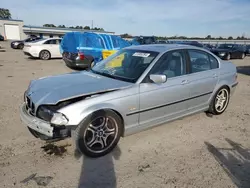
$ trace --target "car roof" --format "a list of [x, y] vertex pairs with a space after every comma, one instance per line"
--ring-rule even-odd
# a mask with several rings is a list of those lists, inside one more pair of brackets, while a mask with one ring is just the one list
[[59, 39], [63, 39], [58, 37], [54, 37], [52, 38], [46, 38], [46, 40]]
[[127, 49], [142, 50], [151, 51], [160, 52], [158, 53], [164, 52], [175, 49], [200, 49], [206, 51], [205, 49], [189, 45], [179, 44], [150, 44], [146, 45], [136, 45], [128, 47], [125, 48]]

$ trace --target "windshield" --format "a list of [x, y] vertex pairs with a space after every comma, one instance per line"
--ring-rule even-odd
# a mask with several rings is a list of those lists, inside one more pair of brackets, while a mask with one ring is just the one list
[[221, 44], [217, 47], [220, 49], [229, 49], [233, 48], [233, 45], [231, 44]]
[[114, 54], [115, 55], [110, 56], [97, 64], [91, 69], [91, 71], [97, 74], [98, 74], [116, 79], [125, 81], [135, 83], [142, 74], [146, 69], [152, 62], [156, 57], [158, 54], [158, 52], [148, 51], [129, 49], [123, 49]]

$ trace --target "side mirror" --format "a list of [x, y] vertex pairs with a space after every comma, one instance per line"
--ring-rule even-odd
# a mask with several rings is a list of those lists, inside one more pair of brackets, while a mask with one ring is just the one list
[[165, 75], [152, 74], [149, 76], [150, 80], [151, 80], [155, 83], [157, 84], [164, 83], [167, 81], [167, 76]]

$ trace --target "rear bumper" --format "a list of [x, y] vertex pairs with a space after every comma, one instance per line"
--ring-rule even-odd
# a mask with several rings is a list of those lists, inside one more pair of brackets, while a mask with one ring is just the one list
[[32, 57], [32, 55], [28, 52], [24, 52], [25, 55]]
[[231, 89], [230, 94], [233, 95], [238, 84], [238, 82], [234, 83], [231, 87]]
[[65, 57], [63, 57], [63, 59], [67, 66], [71, 68], [76, 68], [85, 69], [90, 67], [91, 63], [88, 59], [82, 60], [71, 60]]
[[28, 128], [32, 130], [35, 134], [34, 136], [39, 137], [42, 139], [51, 140], [60, 138], [59, 139], [65, 138], [71, 136], [71, 129], [64, 127], [66, 126], [56, 127], [52, 126], [49, 122], [44, 121], [32, 115], [27, 111], [25, 102], [20, 107], [20, 117], [23, 123], [28, 126]]

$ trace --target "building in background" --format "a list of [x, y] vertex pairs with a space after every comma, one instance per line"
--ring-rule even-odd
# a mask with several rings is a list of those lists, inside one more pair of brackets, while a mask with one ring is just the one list
[[26, 36], [24, 32], [23, 31], [23, 26], [24, 24], [22, 20], [18, 20], [10, 19], [12, 20], [4, 19], [0, 19], [0, 34], [6, 38], [4, 39], [13, 40], [17, 40], [24, 39]]
[[88, 32], [101, 33], [113, 35], [116, 33], [112, 32], [103, 31], [91, 30], [75, 29], [67, 28], [47, 27], [40, 27], [36, 26], [24, 25], [24, 22], [21, 20], [15, 20], [11, 19], [11, 20], [4, 19], [0, 19], [0, 33], [4, 36], [6, 40], [22, 40], [26, 38], [30, 35], [34, 35], [39, 36], [45, 38], [62, 37], [65, 33], [70, 32], [76, 31], [79, 32]]

